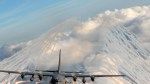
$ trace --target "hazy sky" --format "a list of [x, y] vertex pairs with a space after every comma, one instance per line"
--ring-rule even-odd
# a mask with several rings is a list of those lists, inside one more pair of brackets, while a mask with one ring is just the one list
[[41, 34], [45, 32], [51, 28], [52, 27], [58, 24], [67, 19], [77, 17], [75, 18], [83, 19], [85, 19], [84, 20], [97, 14], [105, 11], [108, 10], [120, 9], [125, 8], [136, 6], [148, 5], [150, 4], [150, 0], [0, 0], [0, 46], [4, 44], [11, 43], [16, 43], [24, 41], [27, 41], [39, 36]]

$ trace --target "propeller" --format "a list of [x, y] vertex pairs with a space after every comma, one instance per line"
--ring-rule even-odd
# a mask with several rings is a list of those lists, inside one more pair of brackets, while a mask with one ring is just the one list
[[43, 78], [43, 76], [42, 75], [38, 75], [40, 82]]
[[33, 81], [34, 79], [34, 75], [32, 75], [30, 79], [30, 81]]
[[85, 84], [86, 82], [85, 77], [83, 77], [82, 82]]
[[75, 75], [73, 78], [74, 83], [75, 82], [77, 81], [77, 77]]
[[90, 77], [92, 82], [96, 81], [95, 80], [95, 77], [93, 76]]
[[22, 74], [21, 75], [21, 79], [24, 79], [24, 76], [26, 75]]

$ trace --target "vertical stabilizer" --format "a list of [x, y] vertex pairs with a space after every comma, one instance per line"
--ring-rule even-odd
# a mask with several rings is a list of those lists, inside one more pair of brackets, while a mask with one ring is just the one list
[[60, 73], [61, 61], [61, 48], [59, 51], [59, 57], [58, 68], [58, 73]]

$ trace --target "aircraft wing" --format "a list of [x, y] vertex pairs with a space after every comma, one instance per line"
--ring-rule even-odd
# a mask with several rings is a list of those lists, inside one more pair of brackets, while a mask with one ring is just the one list
[[93, 81], [94, 83], [95, 79], [95, 78], [102, 77], [122, 77], [126, 75], [98, 75], [84, 74], [73, 74], [75, 75], [69, 74], [65, 74], [63, 75], [67, 78], [73, 78], [73, 81], [76, 82], [77, 80], [77, 78], [82, 78], [82, 82], [85, 84], [86, 80], [85, 78], [90, 78], [92, 82]]
[[65, 74], [65, 77], [122, 77], [126, 75], [92, 75], [80, 74], [71, 75], [69, 74]]
[[2, 72], [10, 74], [13, 73], [11, 74], [16, 74], [25, 75], [23, 76], [28, 75], [36, 75], [49, 76], [53, 76], [53, 75], [49, 73], [37, 72], [28, 72], [24, 71], [26, 72], [22, 71], [24, 72], [16, 71], [12, 71], [4, 70], [0, 70], [0, 72]]
[[43, 72], [58, 72], [58, 70], [36, 70], [34, 71]]
[[0, 70], [0, 72], [9, 73], [9, 74], [12, 73], [17, 74], [21, 74], [21, 72], [17, 71], [10, 71], [4, 70]]
[[79, 72], [75, 71], [61, 71], [62, 73], [69, 74], [73, 73], [76, 74], [80, 74], [85, 72], [82, 71], [77, 71]]
[[39, 74], [41, 73], [35, 72], [28, 72], [24, 71], [26, 72], [22, 71], [24, 72], [16, 71], [12, 71], [4, 70], [0, 70], [0, 72], [2, 72], [10, 74], [12, 74], [10, 73], [15, 74], [26, 75], [30, 75]]
[[[45, 72], [58, 72], [58, 70], [36, 70], [34, 71]], [[61, 73], [67, 73], [65, 74], [69, 73], [67, 74], [72, 73], [85, 73], [83, 72], [79, 72], [67, 71], [61, 71]]]

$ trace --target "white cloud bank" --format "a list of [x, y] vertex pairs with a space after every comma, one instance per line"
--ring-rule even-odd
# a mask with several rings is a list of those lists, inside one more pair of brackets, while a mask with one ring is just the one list
[[[150, 81], [150, 65], [149, 60], [150, 40], [149, 36], [150, 28], [149, 29], [150, 23], [149, 24], [150, 18], [150, 6], [144, 6], [142, 7], [135, 7], [126, 9], [111, 11], [106, 11], [105, 13], [97, 15], [97, 16], [85, 22], [72, 21], [70, 20], [63, 23], [55, 27], [49, 31], [38, 38], [33, 40], [29, 42], [27, 46], [17, 53], [10, 57], [5, 59], [0, 62], [0, 68], [7, 70], [20, 70], [20, 71], [24, 70], [45, 69], [55, 69], [57, 65], [58, 57], [58, 50], [62, 48], [62, 70], [85, 70], [92, 73], [107, 74], [124, 74], [128, 77], [120, 78], [102, 78], [96, 79], [95, 84], [100, 84], [98, 83], [105, 84], [148, 84], [148, 81]], [[8, 76], [5, 74], [1, 74], [0, 81], [7, 82], [11, 81], [12, 84], [17, 75], [12, 75]]]
[[26, 43], [21, 43], [19, 44], [9, 44], [3, 45], [0, 49], [0, 60], [2, 60], [15, 54], [21, 50], [25, 47], [26, 47]]

